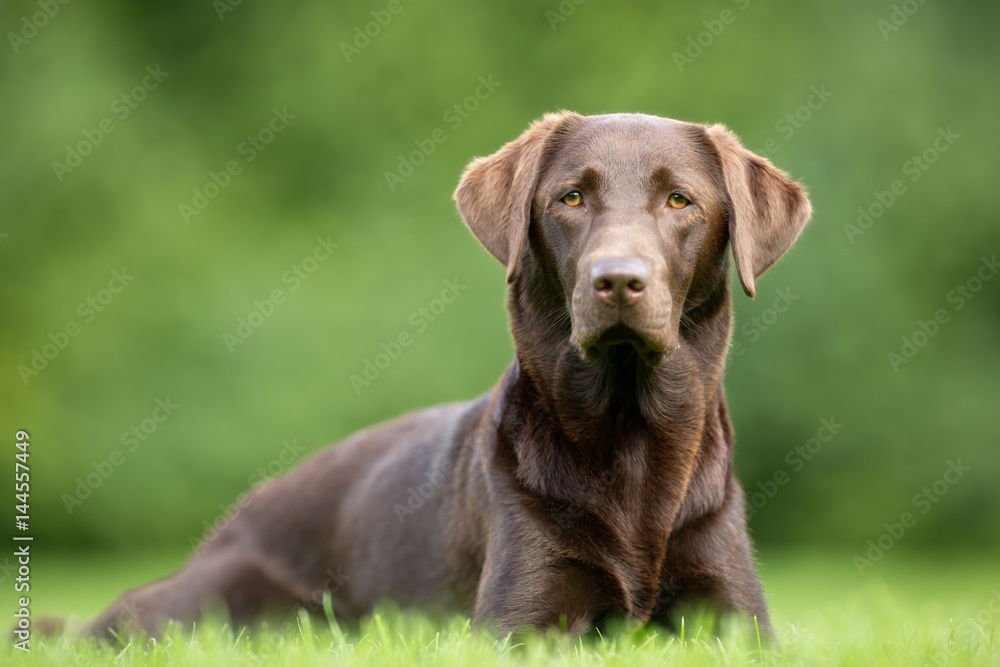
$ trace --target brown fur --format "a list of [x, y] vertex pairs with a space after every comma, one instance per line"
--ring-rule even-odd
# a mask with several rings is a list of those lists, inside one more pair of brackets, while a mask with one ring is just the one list
[[[212, 599], [224, 601], [235, 623], [248, 623], [268, 609], [318, 608], [324, 591], [331, 591], [335, 613], [345, 619], [367, 614], [380, 601], [472, 614], [477, 623], [502, 631], [565, 624], [580, 633], [612, 615], [668, 623], [677, 605], [708, 603], [768, 620], [745, 526], [743, 495], [732, 470], [733, 434], [723, 393], [722, 372], [731, 326], [726, 247], [732, 245], [741, 284], [752, 297], [755, 281], [793, 242], [811, 214], [803, 189], [766, 161], [746, 151], [726, 129], [631, 114], [585, 117], [566, 112], [547, 116], [495, 154], [472, 162], [455, 194], [459, 209], [472, 232], [507, 269], [511, 329], [518, 354], [492, 391], [474, 402], [431, 408], [370, 429], [312, 457], [294, 471], [257, 492], [235, 520], [173, 576], [127, 593], [84, 630], [90, 634], [140, 630], [156, 634], [168, 619], [192, 621]], [[572, 208], [561, 201], [570, 189], [582, 192], [583, 205]], [[683, 209], [666, 205], [674, 191], [691, 200]]]

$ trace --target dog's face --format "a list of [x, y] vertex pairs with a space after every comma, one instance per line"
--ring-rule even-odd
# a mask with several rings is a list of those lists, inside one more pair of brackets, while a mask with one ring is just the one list
[[809, 217], [810, 207], [801, 187], [763, 159], [746, 151], [727, 130], [644, 115], [627, 114], [587, 117], [566, 113], [548, 116], [492, 156], [475, 161], [466, 172], [455, 196], [466, 223], [488, 250], [508, 267], [508, 281], [517, 281], [528, 259], [562, 290], [571, 324], [570, 341], [586, 360], [600, 359], [611, 346], [631, 344], [647, 364], [654, 367], [679, 345], [680, 317], [698, 304], [724, 275], [725, 247], [731, 241], [740, 279], [748, 295], [754, 295], [754, 280], [790, 246]]

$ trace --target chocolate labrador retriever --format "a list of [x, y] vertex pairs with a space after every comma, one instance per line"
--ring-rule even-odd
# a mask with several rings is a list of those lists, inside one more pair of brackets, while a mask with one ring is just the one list
[[752, 298], [756, 279], [790, 247], [810, 216], [810, 205], [799, 183], [741, 146], [727, 129], [629, 113], [587, 117], [567, 112], [547, 115], [493, 155], [472, 162], [454, 196], [471, 233], [506, 267], [515, 357], [491, 392], [472, 402], [431, 408], [373, 428], [315, 455], [290, 474], [259, 489], [235, 519], [174, 575], [125, 594], [84, 630], [95, 636], [142, 630], [155, 635], [169, 619], [191, 622], [211, 600], [224, 603], [235, 624], [246, 624], [270, 609], [319, 608], [326, 591], [335, 613], [346, 620], [368, 614], [379, 601], [472, 614], [477, 624], [501, 632], [560, 625], [580, 634], [611, 616], [668, 624], [677, 605], [704, 604], [757, 617], [765, 631], [770, 628], [745, 523], [743, 494], [733, 472], [733, 435], [721, 380], [732, 320], [726, 248], [731, 246], [742, 289]]

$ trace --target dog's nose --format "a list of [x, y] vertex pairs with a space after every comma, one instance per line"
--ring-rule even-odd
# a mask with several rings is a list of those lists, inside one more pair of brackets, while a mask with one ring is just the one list
[[606, 303], [626, 306], [630, 306], [637, 302], [644, 294], [649, 280], [649, 271], [645, 262], [638, 258], [618, 258], [599, 260], [593, 266], [591, 272], [591, 284], [597, 296]]

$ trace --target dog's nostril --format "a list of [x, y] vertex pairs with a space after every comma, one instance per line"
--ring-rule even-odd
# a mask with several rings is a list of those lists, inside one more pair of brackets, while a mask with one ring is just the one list
[[643, 295], [648, 286], [649, 278], [649, 270], [647, 264], [641, 259], [634, 257], [610, 258], [596, 261], [591, 270], [591, 285], [600, 299], [608, 303], [617, 303], [625, 305], [632, 305], [637, 299]]

